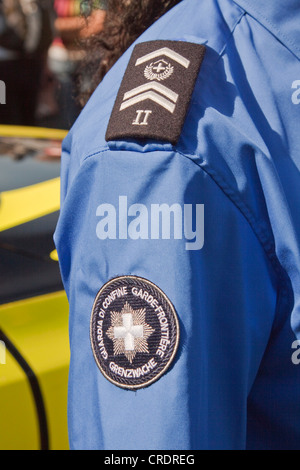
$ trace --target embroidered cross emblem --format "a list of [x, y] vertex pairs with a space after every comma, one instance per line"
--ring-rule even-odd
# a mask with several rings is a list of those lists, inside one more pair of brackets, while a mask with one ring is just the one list
[[131, 313], [127, 313], [122, 315], [123, 326], [114, 326], [114, 338], [118, 339], [123, 338], [124, 340], [125, 351], [134, 351], [134, 342], [135, 338], [143, 338], [143, 325], [133, 325], [133, 317]]
[[131, 364], [137, 352], [148, 353], [148, 344], [147, 340], [154, 330], [146, 321], [146, 310], [145, 308], [134, 310], [127, 301], [121, 311], [115, 311], [111, 312], [111, 316], [112, 320], [111, 325], [107, 332], [107, 336], [113, 341], [115, 355], [124, 354]]
[[158, 65], [152, 67], [155, 72], [158, 73], [159, 73], [165, 70], [166, 68], [166, 66], [160, 61], [158, 64]]

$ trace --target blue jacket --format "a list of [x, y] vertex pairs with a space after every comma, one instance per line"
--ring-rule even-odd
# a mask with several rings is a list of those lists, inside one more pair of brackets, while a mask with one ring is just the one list
[[[69, 436], [71, 449], [300, 449], [300, 213], [299, 209], [300, 193], [300, 6], [298, 0], [184, 0], [153, 25], [137, 40], [138, 44], [156, 40], [187, 42], [205, 46], [206, 52], [190, 98], [180, 136], [176, 143], [161, 139], [118, 138], [106, 140], [105, 136], [116, 97], [133, 50], [133, 46], [122, 56], [98, 87], [63, 143], [61, 183], [61, 213], [55, 236], [62, 275], [70, 306]], [[158, 74], [165, 68], [170, 76], [173, 62], [169, 57], [157, 65], [154, 77], [154, 58], [144, 73], [152, 79], [150, 92], [134, 110], [139, 125], [153, 117], [151, 105], [169, 81]]]

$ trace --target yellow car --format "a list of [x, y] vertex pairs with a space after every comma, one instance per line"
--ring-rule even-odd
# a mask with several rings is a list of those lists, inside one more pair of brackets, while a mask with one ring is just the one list
[[52, 239], [58, 215], [59, 200], [60, 144], [66, 132], [61, 130], [7, 126], [0, 126], [0, 348], [0, 450], [22, 449], [45, 450], [68, 449], [67, 426], [67, 388], [69, 357], [68, 334], [68, 304], [61, 282], [57, 257]]

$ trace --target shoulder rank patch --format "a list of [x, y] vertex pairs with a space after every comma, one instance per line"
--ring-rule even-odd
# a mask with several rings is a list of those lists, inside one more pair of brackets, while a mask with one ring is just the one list
[[167, 370], [175, 357], [179, 340], [179, 325], [176, 313], [172, 304], [165, 294], [154, 284], [148, 280], [134, 276], [121, 276], [113, 279], [106, 283], [97, 294], [92, 311], [90, 327], [90, 337], [95, 360], [102, 374], [111, 382], [120, 387], [133, 390], [145, 387], [159, 379]]
[[167, 141], [175, 145], [179, 138], [186, 115], [197, 76], [205, 54], [205, 46], [188, 42], [168, 41], [159, 40], [142, 43], [135, 46], [118, 93], [108, 126], [106, 136], [106, 141], [131, 138], [140, 139], [151, 139]]

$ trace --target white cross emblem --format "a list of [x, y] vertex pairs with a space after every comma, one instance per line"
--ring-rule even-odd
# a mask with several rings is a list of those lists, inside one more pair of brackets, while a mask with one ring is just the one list
[[149, 337], [155, 330], [147, 323], [145, 318], [146, 314], [146, 309], [142, 308], [134, 310], [127, 301], [121, 311], [111, 311], [111, 325], [107, 332], [107, 336], [113, 341], [114, 355], [124, 354], [131, 364], [137, 353], [149, 353], [147, 341]]
[[134, 351], [134, 338], [143, 338], [143, 325], [133, 325], [133, 317], [131, 313], [122, 314], [123, 326], [114, 326], [114, 338], [119, 339], [123, 338], [125, 346], [125, 351]]
[[157, 73], [159, 73], [165, 70], [166, 70], [166, 66], [164, 65], [162, 61], [158, 61], [159, 63], [155, 66], [152, 67], [153, 70]]

